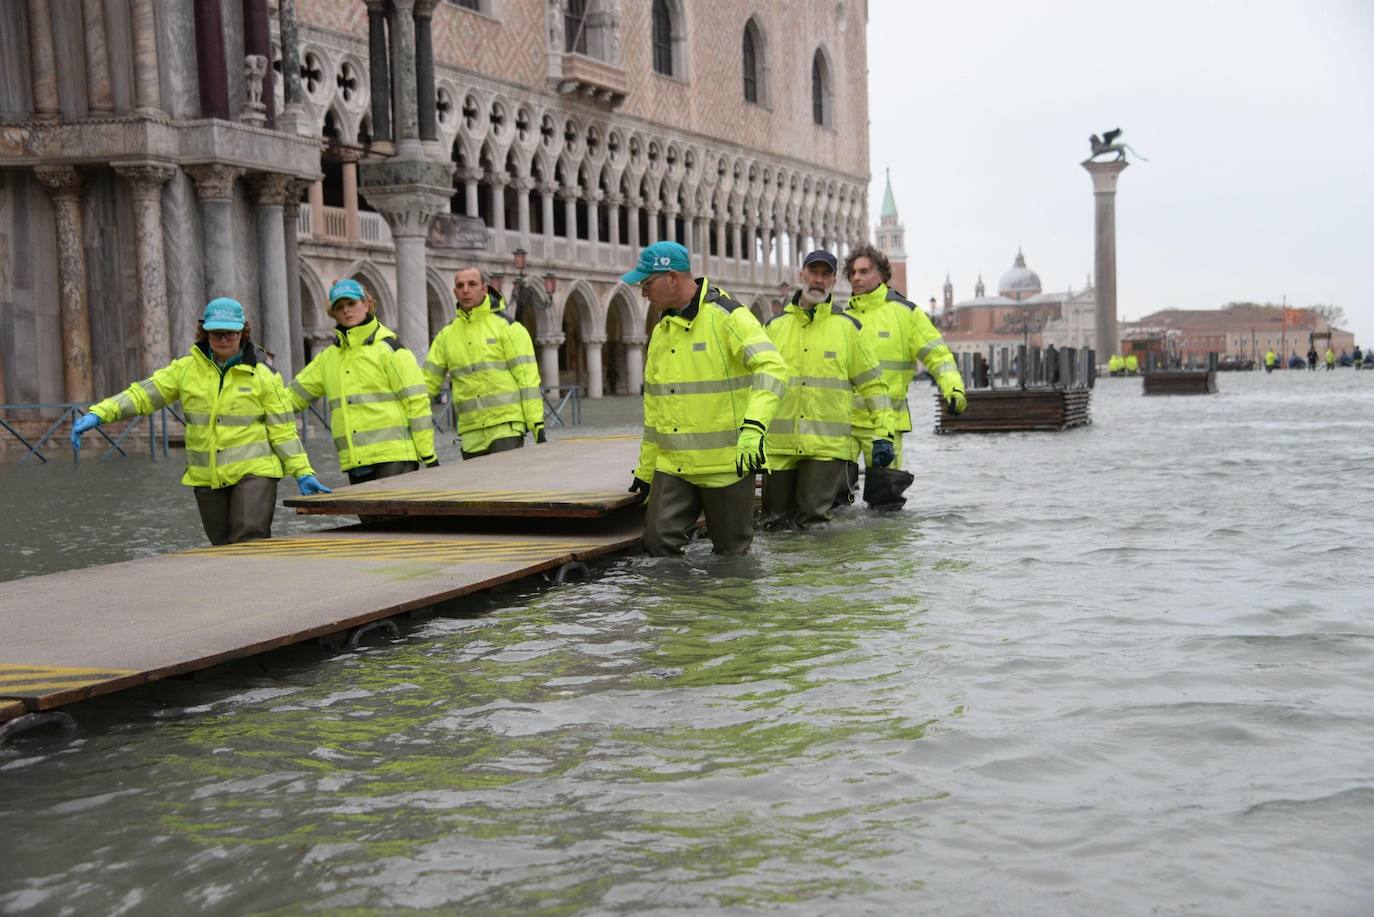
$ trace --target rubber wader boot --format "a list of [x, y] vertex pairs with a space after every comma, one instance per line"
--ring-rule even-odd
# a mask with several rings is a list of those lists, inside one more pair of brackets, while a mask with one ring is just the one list
[[906, 471], [888, 468], [868, 467], [865, 471], [863, 499], [871, 509], [879, 511], [893, 511], [901, 509], [906, 501], [902, 495], [914, 482], [914, 475]]

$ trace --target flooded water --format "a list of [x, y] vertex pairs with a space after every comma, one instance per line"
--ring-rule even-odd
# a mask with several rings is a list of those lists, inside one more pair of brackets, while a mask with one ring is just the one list
[[[486, 596], [356, 653], [303, 647], [75, 707], [82, 726], [72, 741], [37, 736], [0, 748], [0, 910], [17, 913], [787, 913], [1360, 915], [1374, 912], [1374, 559], [1374, 373], [1223, 374], [1216, 397], [1142, 398], [1139, 380], [1103, 380], [1093, 397], [1094, 426], [1068, 433], [936, 438], [924, 428], [907, 439], [918, 480], [905, 512], [878, 518], [853, 510], [823, 533], [763, 535], [747, 559], [619, 560], [603, 565], [588, 583]], [[177, 467], [143, 460], [0, 470], [6, 544], [0, 580], [200, 544], [192, 501], [175, 487]], [[605, 424], [634, 427], [633, 402], [597, 406]], [[302, 527], [279, 513], [279, 533]], [[187, 584], [213, 598], [217, 584]]]

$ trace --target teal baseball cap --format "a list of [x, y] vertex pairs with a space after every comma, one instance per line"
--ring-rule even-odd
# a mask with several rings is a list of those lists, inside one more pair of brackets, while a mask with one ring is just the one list
[[211, 300], [205, 308], [202, 319], [202, 327], [208, 331], [218, 330], [225, 331], [241, 331], [245, 325], [245, 317], [243, 307], [238, 301], [231, 298], [222, 297]]
[[340, 300], [347, 299], [361, 301], [365, 299], [366, 294], [361, 284], [356, 280], [350, 278], [337, 281], [329, 291], [329, 298], [331, 306]]
[[671, 271], [691, 272], [691, 265], [687, 249], [679, 243], [667, 241], [658, 241], [643, 249], [635, 268], [620, 277], [627, 284], [635, 285], [641, 283], [651, 275]]

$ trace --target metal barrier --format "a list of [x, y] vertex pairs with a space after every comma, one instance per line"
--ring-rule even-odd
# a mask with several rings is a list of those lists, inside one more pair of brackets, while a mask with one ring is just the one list
[[[0, 427], [28, 450], [19, 463], [24, 463], [36, 456], [44, 465], [49, 461], [42, 451], [58, 431], [86, 413], [85, 403], [0, 403]], [[100, 456], [102, 462], [116, 453], [127, 458], [123, 444], [128, 435], [146, 419], [150, 458], [156, 459], [159, 440], [164, 457], [169, 454], [168, 414], [184, 424], [182, 419], [169, 405], [143, 419], [132, 418], [121, 431], [112, 436], [103, 424], [93, 429], [112, 447]], [[18, 422], [12, 415], [15, 411], [59, 412], [36, 442], [31, 442], [14, 427], [11, 421]], [[80, 451], [73, 449], [73, 461], [80, 462]], [[161, 428], [159, 436], [158, 426], [159, 420]]]
[[[41, 452], [61, 429], [67, 428], [87, 412], [85, 403], [0, 403], [0, 427], [27, 450], [20, 463], [24, 463], [34, 457], [46, 465], [49, 459]], [[159, 447], [164, 458], [170, 454], [169, 417], [184, 427], [186, 422], [174, 405], [167, 405], [143, 418], [130, 418], [123, 429], [112, 435], [103, 423], [92, 429], [112, 447], [100, 455], [100, 460], [107, 460], [115, 454], [128, 457], [123, 445], [129, 434], [146, 420], [150, 458], [156, 460]], [[548, 419], [560, 426], [576, 426], [581, 424], [581, 386], [542, 386], [540, 390]], [[12, 416], [15, 411], [58, 412], [37, 442], [32, 442], [13, 426], [19, 419]], [[440, 432], [457, 434], [457, 413], [450, 397], [450, 389], [441, 390], [438, 403], [432, 405], [435, 428]], [[329, 436], [331, 414], [327, 399], [318, 399], [300, 413], [302, 439], [307, 436], [312, 414]], [[73, 462], [80, 462], [80, 450], [73, 449]]]

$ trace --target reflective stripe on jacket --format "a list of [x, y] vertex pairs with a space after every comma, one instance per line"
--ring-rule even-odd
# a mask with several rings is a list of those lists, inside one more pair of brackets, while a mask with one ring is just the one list
[[788, 367], [754, 315], [724, 291], [699, 278], [696, 297], [685, 309], [667, 311], [652, 331], [645, 364], [644, 433], [636, 476], [648, 482], [655, 471], [681, 476], [734, 472], [740, 425], [748, 418], [768, 428], [787, 390]]
[[[883, 283], [874, 290], [852, 296], [846, 307], [862, 324], [861, 334], [879, 362], [896, 417], [894, 423], [898, 433], [912, 430], [906, 395], [919, 364], [923, 363], [939, 388], [942, 398], [947, 398], [952, 390], [964, 388], [954, 357], [924, 312]], [[853, 424], [856, 429], [875, 432], [880, 425], [860, 401], [855, 400]]]
[[296, 478], [313, 472], [296, 430], [295, 419], [277, 375], [265, 362], [261, 362], [253, 345], [245, 346], [241, 360], [222, 372], [214, 363], [207, 344], [199, 341], [190, 352], [120, 393], [90, 408], [105, 422], [151, 413], [180, 399], [186, 426], [186, 468], [182, 484], [216, 488], [231, 486], [248, 474], [281, 479], [284, 470]]
[[373, 318], [350, 329], [335, 328], [336, 342], [316, 356], [287, 387], [287, 400], [293, 410], [303, 410], [320, 395], [327, 398], [331, 412], [331, 430], [341, 470], [385, 462], [431, 460], [435, 457], [434, 432], [426, 384], [413, 355], [399, 344], [394, 333]]
[[422, 369], [430, 398], [439, 393], [446, 375], [451, 378], [452, 398], [457, 413], [459, 434], [505, 423], [520, 424], [526, 432], [543, 423], [543, 404], [539, 371], [528, 331], [504, 311], [504, 304], [497, 290], [488, 287], [488, 296], [482, 303], [468, 311], [458, 308], [455, 318], [436, 336]]
[[850, 460], [853, 400], [858, 397], [868, 417], [877, 418], [874, 435], [892, 438], [893, 412], [883, 373], [872, 350], [862, 338], [860, 321], [834, 308], [829, 298], [810, 311], [799, 304], [800, 292], [781, 314], [771, 319], [764, 328], [791, 370], [787, 393], [766, 434], [765, 445], [768, 455]]

